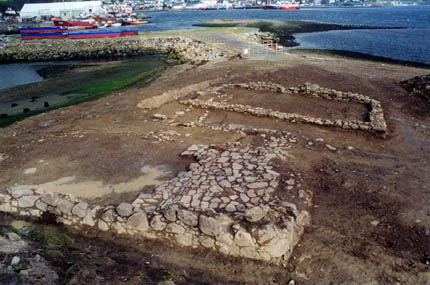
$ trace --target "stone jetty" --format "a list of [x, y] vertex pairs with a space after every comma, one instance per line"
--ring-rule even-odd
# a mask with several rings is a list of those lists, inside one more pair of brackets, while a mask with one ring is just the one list
[[10, 40], [2, 45], [0, 49], [0, 63], [36, 62], [41, 61], [53, 61], [99, 59], [110, 59], [139, 56], [161, 54], [166, 54], [173, 57], [195, 62], [199, 62], [205, 60], [212, 60], [223, 58], [228, 55], [228, 52], [215, 49], [213, 46], [203, 42], [182, 37], [139, 37], [126, 37], [76, 40], [66, 39], [49, 39], [29, 41], [23, 41], [18, 39]]

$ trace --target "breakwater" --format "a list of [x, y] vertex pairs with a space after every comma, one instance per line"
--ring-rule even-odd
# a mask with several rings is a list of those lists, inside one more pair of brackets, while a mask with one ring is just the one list
[[213, 60], [227, 56], [228, 52], [219, 50], [208, 44], [200, 41], [179, 37], [123, 37], [119, 38], [93, 39], [72, 40], [68, 39], [60, 40], [46, 40], [24, 42], [20, 40], [12, 40], [6, 43], [0, 50], [0, 64], [11, 63], [50, 61], [78, 60], [99, 59], [110, 59], [149, 55], [162, 54], [166, 54], [170, 57], [176, 60], [192, 61], [197, 62], [205, 60]]

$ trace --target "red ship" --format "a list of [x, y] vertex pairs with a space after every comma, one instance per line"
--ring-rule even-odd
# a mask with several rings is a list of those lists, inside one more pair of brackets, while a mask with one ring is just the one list
[[98, 27], [94, 21], [72, 20], [54, 20], [54, 25], [56, 26], [75, 27], [82, 27], [87, 29], [96, 28]]

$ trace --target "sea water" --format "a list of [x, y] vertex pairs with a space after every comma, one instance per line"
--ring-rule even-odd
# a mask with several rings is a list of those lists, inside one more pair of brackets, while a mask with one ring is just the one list
[[154, 24], [137, 26], [140, 31], [183, 29], [194, 29], [193, 25], [214, 19], [255, 19], [278, 20], [300, 20], [351, 25], [362, 25], [392, 27], [403, 27], [407, 29], [393, 30], [389, 29], [375, 30], [358, 30], [336, 31], [302, 34], [296, 34], [295, 36], [300, 45], [298, 48], [329, 49], [353, 51], [403, 60], [414, 61], [425, 63], [430, 63], [430, 6], [404, 6], [400, 7], [362, 8], [314, 8], [295, 10], [226, 10], [190, 11], [145, 12]]
[[[155, 31], [185, 29], [196, 29], [192, 25], [215, 19], [255, 19], [278, 20], [300, 20], [339, 24], [380, 26], [389, 27], [405, 27], [405, 29], [394, 30], [390, 29], [374, 30], [353, 30], [335, 31], [301, 34], [294, 35], [301, 46], [295, 48], [327, 49], [353, 51], [402, 60], [415, 61], [425, 63], [430, 63], [430, 6], [406, 6], [404, 7], [363, 8], [318, 8], [294, 10], [214, 10], [206, 11], [196, 10], [152, 12], [145, 12], [151, 19], [152, 24], [132, 27], [141, 31]], [[43, 80], [37, 73], [32, 64], [16, 64], [12, 65], [0, 65], [0, 89], [22, 84], [37, 82]]]

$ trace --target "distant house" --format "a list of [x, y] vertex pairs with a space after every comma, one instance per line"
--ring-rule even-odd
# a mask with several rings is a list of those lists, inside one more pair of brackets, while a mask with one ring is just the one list
[[43, 3], [29, 3], [24, 5], [20, 12], [20, 16], [23, 18], [29, 18], [47, 16], [51, 16], [60, 17], [64, 19], [69, 19], [80, 15], [99, 14], [103, 13], [102, 5], [102, 1], [82, 1], [80, 2], [65, 2]]

